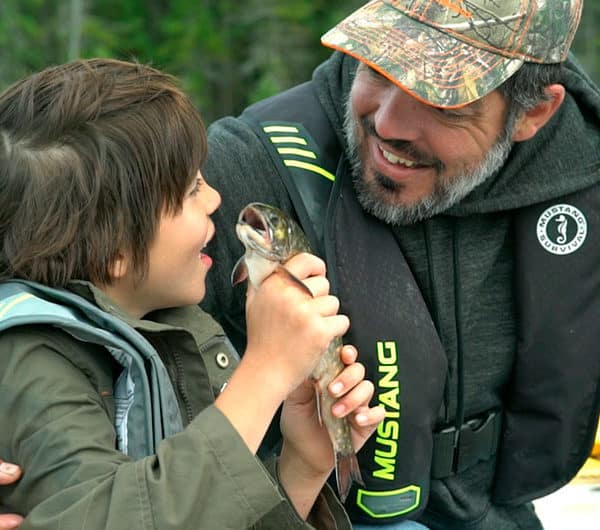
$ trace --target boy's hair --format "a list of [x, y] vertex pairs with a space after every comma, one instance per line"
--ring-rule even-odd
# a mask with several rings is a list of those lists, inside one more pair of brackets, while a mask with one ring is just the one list
[[0, 95], [0, 279], [16, 277], [61, 287], [74, 278], [110, 284], [110, 267], [122, 251], [129, 252], [135, 272], [142, 278], [147, 271], [149, 247], [156, 233], [158, 222], [163, 213], [173, 214], [179, 211], [186, 192], [206, 157], [206, 133], [200, 117], [190, 101], [177, 86], [173, 77], [147, 66], [109, 59], [78, 60], [46, 69], [15, 84]]

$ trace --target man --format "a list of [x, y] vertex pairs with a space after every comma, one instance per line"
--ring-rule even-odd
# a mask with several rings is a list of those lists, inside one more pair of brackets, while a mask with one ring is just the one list
[[596, 240], [600, 220], [600, 92], [568, 53], [581, 14], [582, 0], [482, 0], [460, 1], [372, 0], [322, 37], [324, 44], [339, 51], [315, 71], [312, 81], [248, 108], [240, 118], [223, 118], [209, 129], [209, 158], [203, 170], [209, 181], [227, 197], [214, 221], [222, 228], [211, 249], [218, 263], [205, 305], [243, 345], [243, 290], [229, 290], [229, 272], [242, 250], [232, 229], [238, 212], [249, 200], [274, 204], [297, 218], [328, 265], [328, 275], [352, 323], [347, 339], [356, 344], [388, 416], [359, 456], [365, 485], [356, 488], [346, 504], [357, 524], [396, 524], [413, 519], [435, 529], [541, 529], [530, 501], [566, 484], [588, 456], [598, 415], [600, 361], [596, 320], [600, 310], [600, 272]]

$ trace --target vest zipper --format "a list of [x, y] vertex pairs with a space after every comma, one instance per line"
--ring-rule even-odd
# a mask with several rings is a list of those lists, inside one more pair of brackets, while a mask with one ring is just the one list
[[[440, 336], [439, 318], [439, 304], [434, 276], [434, 269], [431, 240], [431, 229], [430, 220], [425, 220], [422, 225], [425, 244], [428, 267], [428, 280], [430, 289], [431, 305], [430, 311], [434, 325], [439, 336]], [[450, 392], [450, 366], [446, 372], [446, 377], [444, 391], [444, 400], [443, 423], [447, 425], [450, 421], [449, 414]]]

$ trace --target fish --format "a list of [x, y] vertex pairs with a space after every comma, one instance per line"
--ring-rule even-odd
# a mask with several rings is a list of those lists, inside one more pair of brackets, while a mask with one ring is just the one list
[[[254, 202], [247, 205], [240, 211], [236, 225], [236, 235], [245, 247], [245, 252], [238, 261], [231, 273], [231, 283], [235, 285], [247, 280], [257, 287], [270, 275], [277, 272], [282, 273], [300, 288], [312, 296], [310, 290], [284, 267], [283, 263], [300, 252], [311, 252], [311, 246], [301, 227], [281, 210], [273, 206], [258, 202]], [[344, 365], [340, 358], [342, 343], [341, 337], [336, 337], [321, 356], [311, 375], [315, 388], [319, 421], [325, 426], [332, 444], [335, 457], [335, 472], [338, 494], [343, 503], [346, 499], [354, 482], [364, 486], [357, 457], [352, 444], [351, 428], [347, 417], [342, 418], [334, 417], [331, 408], [335, 400], [326, 390], [331, 381], [343, 370]]]

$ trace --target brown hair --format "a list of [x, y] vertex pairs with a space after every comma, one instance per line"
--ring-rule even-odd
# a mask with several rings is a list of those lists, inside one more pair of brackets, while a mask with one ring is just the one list
[[0, 279], [18, 277], [54, 286], [63, 286], [73, 278], [109, 284], [109, 268], [122, 250], [131, 252], [134, 269], [142, 277], [147, 271], [148, 249], [155, 235], [158, 221], [163, 213], [176, 213], [206, 154], [206, 133], [199, 115], [172, 77], [148, 66], [108, 59], [79, 60], [46, 69], [15, 84], [0, 95], [0, 234], [2, 238], [0, 253]]

